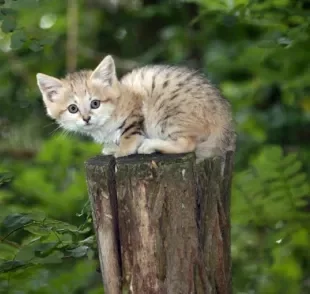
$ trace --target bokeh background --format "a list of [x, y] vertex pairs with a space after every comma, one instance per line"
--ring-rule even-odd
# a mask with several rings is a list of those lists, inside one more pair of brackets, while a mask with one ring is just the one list
[[87, 196], [84, 169], [84, 161], [100, 152], [100, 147], [86, 138], [71, 134], [63, 134], [51, 120], [46, 117], [35, 77], [37, 72], [60, 76], [77, 69], [94, 68], [106, 54], [114, 55], [119, 76], [138, 66], [151, 63], [184, 64], [202, 70], [232, 104], [238, 135], [231, 203], [232, 227], [233, 289], [235, 294], [278, 293], [294, 294], [310, 293], [310, 190], [309, 186], [310, 162], [310, 2], [306, 0], [217, 0], [160, 1], [148, 0], [74, 0], [62, 1], [40, 0], [0, 0], [0, 255], [0, 293], [85, 293], [89, 294], [102, 293], [100, 274], [95, 270], [98, 265]]

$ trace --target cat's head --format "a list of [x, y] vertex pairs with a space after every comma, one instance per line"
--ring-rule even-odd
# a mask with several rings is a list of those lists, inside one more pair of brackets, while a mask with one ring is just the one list
[[115, 65], [111, 56], [105, 57], [94, 71], [81, 71], [69, 74], [65, 78], [60, 79], [40, 73], [37, 74], [37, 83], [42, 95], [43, 99], [48, 115], [55, 120], [65, 129], [72, 131], [84, 133], [88, 133], [100, 128], [111, 116], [115, 108], [115, 105], [120, 94], [119, 89], [119, 83], [116, 76]]

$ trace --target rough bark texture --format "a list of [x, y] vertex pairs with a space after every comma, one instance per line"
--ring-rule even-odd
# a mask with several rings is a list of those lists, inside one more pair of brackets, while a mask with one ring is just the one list
[[105, 289], [105, 293], [114, 294], [118, 294], [121, 284], [121, 269], [118, 238], [117, 207], [117, 200], [115, 188], [114, 165], [114, 161], [112, 156], [100, 156], [89, 160], [86, 165], [88, 187], [90, 198], [94, 224], [97, 240], [101, 271]]
[[[213, 294], [231, 294], [231, 274], [229, 204], [233, 153], [226, 155], [225, 174], [221, 174], [221, 160], [209, 160], [196, 164], [194, 154], [172, 155], [159, 155], [131, 156], [117, 159], [115, 163], [113, 158], [100, 156], [89, 160], [86, 164], [89, 192], [93, 204], [94, 218], [104, 282], [105, 293], [166, 294], [208, 293]], [[107, 213], [113, 218], [106, 218]]]

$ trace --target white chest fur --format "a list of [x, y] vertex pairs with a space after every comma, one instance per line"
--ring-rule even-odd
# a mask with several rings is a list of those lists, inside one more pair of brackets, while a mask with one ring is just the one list
[[121, 135], [121, 131], [120, 129], [114, 130], [106, 130], [102, 129], [104, 130], [99, 130], [95, 132], [94, 131], [91, 135], [96, 142], [101, 144], [104, 143], [113, 143], [117, 145], [119, 145]]

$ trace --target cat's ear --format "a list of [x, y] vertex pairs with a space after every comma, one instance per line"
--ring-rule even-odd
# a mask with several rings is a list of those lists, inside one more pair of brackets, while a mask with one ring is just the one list
[[99, 83], [104, 86], [114, 86], [117, 81], [117, 79], [115, 65], [113, 58], [109, 55], [108, 54], [101, 62], [93, 72], [90, 78], [90, 79], [96, 83]]
[[63, 86], [62, 82], [58, 79], [54, 77], [45, 74], [39, 73], [38, 72], [36, 76], [37, 80], [37, 84], [43, 96], [44, 100], [46, 99], [50, 102], [54, 102], [54, 98], [58, 95]]

